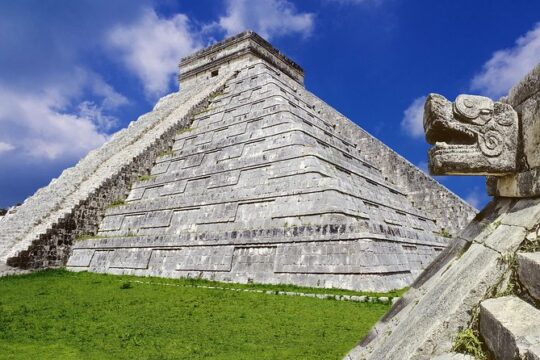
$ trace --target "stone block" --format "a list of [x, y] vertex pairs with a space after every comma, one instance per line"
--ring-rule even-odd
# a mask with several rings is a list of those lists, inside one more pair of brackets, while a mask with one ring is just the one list
[[132, 269], [147, 269], [150, 258], [152, 251], [151, 249], [116, 249], [111, 256], [108, 266], [111, 268]]
[[177, 256], [178, 262], [176, 266], [176, 271], [230, 271], [232, 266], [232, 262], [234, 247], [230, 246], [225, 247], [202, 247], [184, 248]]
[[531, 253], [521, 252], [517, 253], [518, 271], [519, 280], [521, 283], [526, 288], [530, 295], [540, 302], [540, 252]]
[[511, 360], [520, 358], [524, 358], [529, 350], [540, 345], [540, 311], [526, 302], [514, 296], [506, 296], [504, 297], [491, 299], [483, 301], [480, 305], [480, 331], [486, 345], [498, 360]]
[[66, 265], [68, 268], [71, 267], [89, 267], [93, 256], [94, 254], [94, 250], [92, 249], [75, 249], [69, 259]]
[[454, 258], [436, 273], [419, 288], [406, 294], [401, 302], [395, 305], [397, 313], [391, 313], [384, 322], [378, 324], [374, 330], [377, 336], [351, 352], [351, 359], [375, 359], [398, 360], [411, 358], [426, 359], [451, 351], [453, 338], [458, 331], [466, 326], [470, 320], [470, 311], [477, 305], [491, 285], [499, 279], [505, 271], [505, 267], [501, 262], [499, 253], [480, 244], [474, 243], [458, 259]]
[[96, 250], [89, 266], [88, 270], [95, 272], [105, 272], [109, 270], [111, 258], [115, 250]]
[[523, 199], [513, 205], [501, 218], [501, 223], [516, 226], [520, 226], [525, 228], [530, 229], [540, 222], [540, 199], [530, 198], [532, 199]]
[[485, 235], [482, 233], [473, 241], [483, 244], [489, 248], [501, 253], [514, 253], [522, 242], [525, 240], [526, 234], [526, 229], [520, 226], [512, 226], [496, 223], [489, 225], [495, 229], [492, 232]]
[[527, 351], [525, 356], [525, 360], [540, 360], [540, 345], [532, 345]]

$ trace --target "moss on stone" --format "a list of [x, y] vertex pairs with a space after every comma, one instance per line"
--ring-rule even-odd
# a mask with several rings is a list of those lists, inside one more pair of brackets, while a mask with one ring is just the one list
[[[192, 127], [185, 127], [187, 128], [183, 128], [177, 131], [176, 134], [178, 135], [193, 131], [196, 128]], [[202, 112], [199, 112], [194, 115], [196, 115]]]
[[174, 155], [174, 151], [171, 149], [167, 150], [165, 150], [160, 152], [158, 155], [158, 157], [172, 156]]
[[116, 200], [109, 204], [108, 207], [109, 208], [125, 205], [125, 200], [119, 200], [121, 199], [117, 200]]
[[154, 175], [150, 175], [148, 174], [146, 175], [142, 175], [137, 178], [138, 181], [147, 181], [151, 180], [156, 177]]
[[459, 332], [456, 337], [453, 345], [452, 350], [456, 352], [468, 354], [474, 356], [478, 360], [487, 360], [487, 355], [483, 348], [483, 344], [478, 335], [476, 331], [470, 328], [468, 328]]

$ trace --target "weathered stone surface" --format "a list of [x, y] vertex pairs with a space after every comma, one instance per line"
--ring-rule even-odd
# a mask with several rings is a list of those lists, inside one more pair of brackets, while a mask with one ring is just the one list
[[540, 301], [540, 252], [532, 253], [522, 253], [517, 254], [519, 280], [525, 287], [531, 296], [532, 296], [538, 301]]
[[66, 266], [71, 267], [78, 267], [85, 268], [89, 266], [91, 262], [92, 258], [94, 254], [94, 251], [86, 249], [77, 249], [72, 252], [72, 253], [66, 265]]
[[540, 62], [522, 79], [519, 82], [519, 83], [512, 87], [507, 98], [507, 102], [513, 106], [516, 107], [523, 103], [529, 98], [539, 93], [540, 91]]
[[[540, 344], [540, 311], [526, 302], [514, 296], [508, 296], [487, 300], [482, 302], [480, 306], [480, 331], [487, 347], [494, 355], [497, 360], [511, 360], [526, 357], [529, 349]], [[530, 353], [534, 355], [534, 348]]]
[[514, 107], [520, 115], [521, 119], [523, 142], [523, 150], [522, 155], [525, 157], [524, 162], [528, 167], [533, 168], [540, 166], [540, 152], [539, 148], [540, 142], [540, 107], [538, 106], [540, 98], [540, 63], [515, 86], [511, 89], [507, 101], [510, 105]]
[[181, 72], [178, 78], [183, 87], [187, 87], [205, 82], [216, 74], [233, 69], [238, 62], [244, 61], [248, 57], [253, 57], [262, 59], [276, 69], [302, 85], [304, 78], [304, 71], [300, 66], [274, 48], [267, 42], [257, 34], [252, 31], [245, 31], [224, 41], [219, 42], [182, 59], [181, 64]]
[[26, 274], [30, 272], [29, 270], [25, 270], [8, 266], [5, 264], [0, 264], [0, 277]]
[[521, 198], [534, 197], [540, 195], [540, 167], [535, 167], [535, 168], [514, 174], [504, 176], [495, 178], [490, 178], [488, 182], [488, 193], [493, 196], [510, 197], [517, 197]]
[[525, 356], [525, 360], [540, 360], [540, 345], [534, 345], [536, 346], [531, 346], [527, 351]]
[[498, 221], [503, 224], [523, 227], [527, 229], [531, 229], [537, 226], [540, 222], [540, 199], [530, 198], [532, 199], [521, 199], [510, 206], [506, 213], [501, 216]]
[[[454, 259], [419, 288], [405, 294], [402, 300], [401, 310], [394, 315], [393, 311], [372, 330], [371, 341], [364, 341], [350, 355], [349, 359], [429, 359], [434, 356], [451, 350], [453, 339], [460, 329], [466, 327], [470, 319], [472, 308], [476, 306], [490, 289], [492, 284], [497, 282], [507, 269], [499, 253], [480, 244], [474, 244], [458, 259]], [[399, 301], [394, 307], [400, 307]]]
[[528, 75], [515, 86], [511, 90], [506, 102], [512, 106], [518, 112], [520, 119], [520, 142], [518, 146], [517, 169], [513, 174], [489, 180], [488, 191], [491, 195], [513, 197], [531, 197], [540, 195], [540, 75], [540, 64], [538, 64]]
[[399, 187], [408, 194], [412, 205], [418, 210], [432, 215], [437, 220], [438, 224], [454, 235], [468, 224], [473, 217], [470, 211], [470, 206], [462, 201], [456, 200], [458, 197], [431, 177], [420, 171], [415, 166], [377, 139], [357, 126], [334, 109], [312, 94], [308, 92], [306, 96], [317, 111], [331, 123], [336, 123], [336, 131], [351, 137], [364, 158], [371, 164], [376, 164], [384, 178], [389, 182]]
[[465, 95], [458, 96], [453, 104], [442, 96], [437, 94], [430, 94], [425, 104], [424, 121], [427, 142], [435, 146], [429, 152], [429, 164], [430, 172], [435, 175], [468, 174], [479, 174], [504, 175], [517, 170], [516, 157], [518, 146], [518, 115], [510, 105], [499, 102], [494, 102], [488, 98], [479, 96]]

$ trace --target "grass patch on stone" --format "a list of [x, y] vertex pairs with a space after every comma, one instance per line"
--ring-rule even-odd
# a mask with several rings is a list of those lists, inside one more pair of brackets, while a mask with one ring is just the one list
[[174, 152], [171, 148], [170, 150], [166, 150], [162, 151], [158, 154], [158, 157], [164, 157], [168, 156], [172, 157], [174, 154]]
[[434, 233], [442, 237], [448, 238], [452, 238], [452, 234], [447, 230], [443, 228], [438, 232], [436, 232]]
[[105, 239], [110, 239], [125, 238], [136, 237], [139, 235], [129, 232], [127, 234], [117, 235], [81, 235], [76, 237], [75, 240], [76, 241], [96, 240]]
[[196, 116], [206, 113], [210, 111], [209, 107], [208, 106], [203, 108], [202, 107], [196, 110], [195, 111], [193, 115]]
[[179, 135], [190, 132], [194, 130], [194, 127], [188, 127], [181, 129], [176, 132], [176, 135]]
[[216, 98], [220, 96], [223, 96], [224, 95], [224, 91], [222, 90], [218, 90], [220, 91], [217, 91], [209, 95], [208, 99], [210, 100], [214, 100]]
[[137, 178], [137, 181], [147, 181], [151, 180], [156, 177], [154, 175], [150, 175], [148, 174], [146, 175], [142, 175]]
[[461, 353], [472, 355], [475, 359], [479, 360], [483, 360], [487, 359], [486, 353], [483, 350], [481, 341], [473, 329], [467, 328], [458, 333], [455, 339], [452, 350]]
[[104, 236], [88, 234], [84, 234], [77, 236], [75, 239], [75, 241], [83, 241], [88, 240], [105, 238]]
[[108, 205], [108, 209], [109, 208], [125, 205], [127, 203], [123, 200], [116, 200], [112, 202]]
[[[360, 303], [291, 296], [276, 296], [251, 292], [159, 285], [157, 281], [190, 285], [212, 283], [199, 280], [178, 280], [105, 275], [88, 273], [73, 273], [62, 270], [49, 270], [27, 275], [0, 278], [0, 345], [2, 359], [262, 359], [341, 359], [388, 309], [389, 305], [374, 303]], [[261, 285], [244, 285], [255, 289]], [[155, 282], [142, 284], [136, 281]]]
[[520, 247], [519, 251], [528, 252], [536, 252], [540, 251], [540, 238], [538, 238], [531, 240], [527, 239], [524, 241]]

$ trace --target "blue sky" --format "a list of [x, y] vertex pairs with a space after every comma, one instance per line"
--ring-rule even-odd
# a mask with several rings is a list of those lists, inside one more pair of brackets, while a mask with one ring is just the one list
[[[43, 1], [42, 0], [0, 1], [0, 207], [6, 207], [22, 201], [107, 139], [110, 135], [152, 108], [159, 97], [176, 90], [177, 63], [180, 58], [215, 41], [248, 28], [260, 33], [304, 68], [307, 88], [418, 166], [426, 167], [428, 145], [424, 141], [421, 120], [423, 97], [430, 92], [437, 92], [453, 99], [458, 93], [474, 93], [498, 98], [540, 60], [540, 1], [454, 0], [319, 0], [303, 1], [281, 0], [207, 0], [187, 1], [115, 0]], [[442, 183], [477, 207], [487, 202], [483, 177], [441, 177]]]

